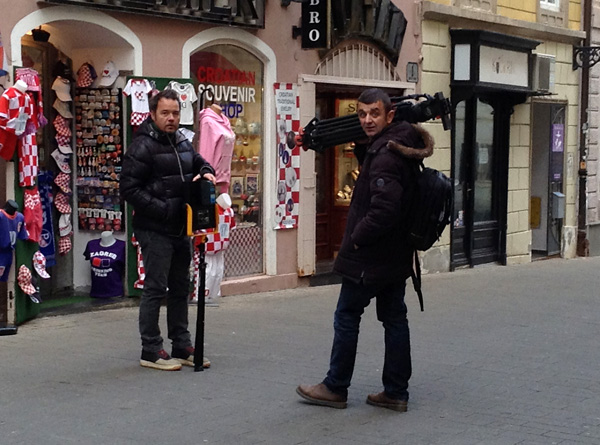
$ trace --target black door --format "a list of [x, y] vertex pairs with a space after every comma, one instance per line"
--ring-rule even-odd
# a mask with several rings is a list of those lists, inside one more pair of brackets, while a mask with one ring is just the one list
[[508, 121], [504, 107], [498, 106], [493, 97], [475, 96], [459, 102], [456, 106], [453, 139], [454, 217], [452, 236], [452, 267], [467, 265], [471, 266], [498, 261], [502, 262], [505, 257], [505, 236], [503, 210], [506, 206], [506, 162], [505, 143], [508, 139], [507, 128], [503, 123]]

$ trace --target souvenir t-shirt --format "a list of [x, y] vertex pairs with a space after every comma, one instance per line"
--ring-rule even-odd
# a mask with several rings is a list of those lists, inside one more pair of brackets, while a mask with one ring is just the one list
[[171, 81], [165, 89], [172, 89], [176, 91], [179, 97], [181, 103], [180, 122], [181, 125], [193, 125], [194, 121], [193, 104], [197, 99], [193, 84], [189, 83], [181, 84], [175, 81]]
[[116, 240], [111, 246], [102, 246], [99, 238], [88, 242], [83, 256], [91, 263], [91, 287], [90, 296], [100, 298], [121, 297], [123, 294], [123, 278], [125, 267], [125, 251], [126, 247], [125, 242], [121, 240]]
[[9, 272], [12, 264], [13, 252], [17, 238], [23, 240], [29, 239], [29, 234], [26, 228], [23, 213], [17, 212], [12, 216], [4, 210], [0, 210], [0, 281], [7, 281]]
[[149, 99], [148, 95], [152, 91], [152, 87], [150, 83], [147, 79], [130, 79], [127, 83], [123, 91], [125, 95], [131, 96], [131, 105], [132, 111], [130, 119], [130, 125], [139, 126], [148, 116], [150, 114], [149, 105]]

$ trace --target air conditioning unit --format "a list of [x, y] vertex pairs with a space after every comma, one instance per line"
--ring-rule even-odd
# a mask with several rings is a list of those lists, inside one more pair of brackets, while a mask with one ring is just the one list
[[533, 54], [534, 58], [533, 69], [533, 82], [532, 89], [537, 92], [550, 94], [554, 93], [555, 77], [555, 56], [543, 54]]

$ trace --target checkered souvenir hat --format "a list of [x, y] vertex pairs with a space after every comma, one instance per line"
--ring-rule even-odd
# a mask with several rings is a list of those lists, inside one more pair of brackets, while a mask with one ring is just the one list
[[58, 135], [55, 137], [58, 147], [58, 148], [61, 153], [61, 154], [66, 155], [73, 153], [73, 151], [71, 145], [71, 139], [72, 138]]
[[44, 255], [40, 251], [36, 251], [33, 256], [33, 264], [34, 268], [39, 275], [41, 277], [45, 279], [50, 278], [50, 276], [46, 270], [46, 259]]
[[59, 238], [58, 245], [59, 254], [61, 255], [65, 255], [72, 249], [72, 245], [71, 241], [70, 236], [63, 236]]
[[69, 138], [73, 135], [72, 134], [70, 126], [70, 122], [66, 119], [60, 114], [57, 114], [53, 122], [57, 135]]
[[60, 188], [60, 190], [66, 194], [71, 195], [72, 191], [69, 184], [70, 184], [70, 176], [66, 173], [62, 172], [58, 174], [54, 180], [55, 184]]
[[32, 273], [25, 265], [21, 265], [18, 272], [17, 280], [19, 285], [23, 292], [27, 295], [32, 295], [36, 293], [36, 290], [32, 283]]
[[71, 169], [69, 164], [69, 160], [68, 156], [65, 155], [60, 152], [59, 149], [55, 149], [51, 154], [51, 155], [54, 159], [55, 160], [58, 167], [63, 173], [71, 173]]
[[78, 77], [76, 82], [77, 86], [82, 88], [89, 87], [97, 76], [95, 72], [89, 63], [83, 63], [77, 72]]
[[61, 192], [60, 192], [58, 193], [57, 193], [54, 199], [54, 203], [56, 207], [59, 212], [64, 214], [72, 212], [71, 207], [69, 203], [69, 199], [67, 195]]
[[59, 229], [59, 235], [62, 237], [71, 235], [73, 232], [73, 228], [71, 222], [71, 214], [69, 213], [65, 213], [60, 216], [58, 225]]

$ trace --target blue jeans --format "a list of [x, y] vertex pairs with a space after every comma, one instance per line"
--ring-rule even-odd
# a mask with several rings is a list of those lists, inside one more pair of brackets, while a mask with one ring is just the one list
[[382, 285], [370, 285], [358, 284], [344, 277], [334, 318], [334, 338], [330, 362], [330, 368], [323, 382], [332, 392], [346, 397], [354, 369], [361, 317], [372, 298], [376, 298], [377, 319], [382, 322], [385, 333], [385, 355], [382, 379], [384, 390], [387, 396], [394, 399], [408, 400], [408, 384], [412, 371], [410, 348], [410, 337], [407, 316], [407, 308], [404, 301], [406, 281]]
[[190, 333], [188, 329], [188, 304], [190, 284], [189, 272], [191, 257], [191, 242], [187, 236], [173, 237], [164, 235], [151, 231], [136, 229], [135, 235], [141, 247], [145, 273], [144, 286], [139, 309], [139, 330], [141, 335], [142, 349], [151, 352], [157, 352], [163, 348], [163, 340], [159, 326], [159, 318], [161, 302], [166, 295], [168, 336], [174, 348], [185, 348], [192, 345]]

